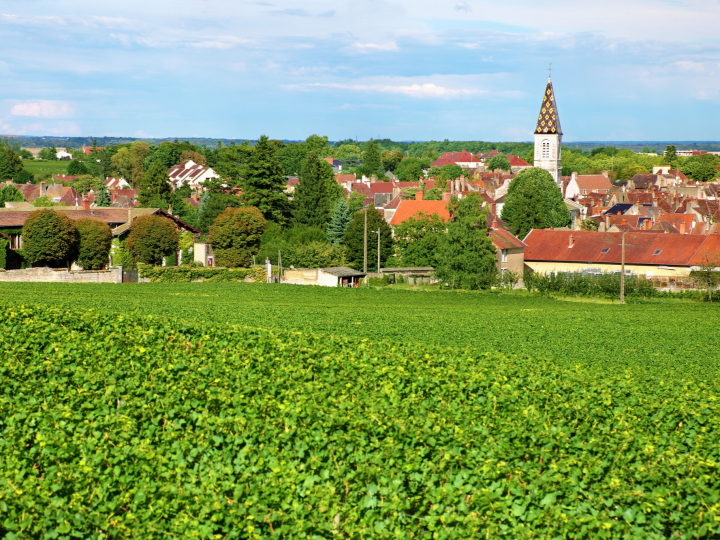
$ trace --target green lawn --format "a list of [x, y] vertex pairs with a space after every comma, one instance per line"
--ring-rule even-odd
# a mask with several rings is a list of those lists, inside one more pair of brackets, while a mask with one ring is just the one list
[[37, 177], [39, 179], [48, 179], [57, 174], [66, 174], [70, 161], [39, 161], [23, 160], [23, 165], [26, 170]]
[[720, 322], [720, 305], [672, 301], [658, 301], [628, 305], [570, 302], [526, 294], [473, 293], [435, 290], [349, 289], [239, 283], [137, 284], [112, 285], [0, 283], [0, 294], [17, 301], [92, 308], [117, 313], [138, 312], [169, 317], [187, 322], [233, 323], [256, 327], [348, 336], [395, 343], [403, 342], [548, 357], [564, 362], [611, 368], [630, 366], [643, 370], [651, 367], [663, 371], [688, 371], [702, 376], [715, 375], [718, 369], [714, 360], [720, 347], [720, 338], [715, 330]]

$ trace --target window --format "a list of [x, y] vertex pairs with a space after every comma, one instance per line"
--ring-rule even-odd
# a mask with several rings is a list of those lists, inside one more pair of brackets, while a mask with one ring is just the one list
[[604, 254], [609, 252], [610, 250], [610, 248], [606, 248], [602, 249], [601, 253], [603, 253]]
[[550, 157], [550, 143], [548, 140], [544, 140], [543, 142], [542, 140], [542, 158], [545, 159], [549, 159]]
[[501, 262], [505, 263], [506, 261], [507, 263], [507, 249], [503, 249], [502, 252]]
[[653, 255], [658, 255], [660, 254], [662, 250], [654, 250], [652, 254]]

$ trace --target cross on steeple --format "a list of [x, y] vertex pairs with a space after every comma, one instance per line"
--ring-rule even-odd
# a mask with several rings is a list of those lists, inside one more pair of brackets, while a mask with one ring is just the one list
[[549, 69], [548, 67], [549, 76], [549, 80], [551, 80], [551, 75], [552, 67], [551, 69], [552, 63], [549, 63]]

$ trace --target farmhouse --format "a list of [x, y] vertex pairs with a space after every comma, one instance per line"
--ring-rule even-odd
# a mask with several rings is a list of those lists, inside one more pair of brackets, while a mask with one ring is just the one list
[[[622, 232], [607, 232], [575, 231], [546, 229], [530, 231], [523, 241], [526, 246], [524, 257], [525, 265], [529, 271], [542, 273], [596, 271], [607, 273], [620, 272], [622, 260]], [[625, 269], [635, 274], [648, 277], [674, 277], [687, 276], [693, 268], [711, 261], [720, 254], [720, 235], [695, 235], [667, 234], [663, 232], [644, 231], [625, 233]]]

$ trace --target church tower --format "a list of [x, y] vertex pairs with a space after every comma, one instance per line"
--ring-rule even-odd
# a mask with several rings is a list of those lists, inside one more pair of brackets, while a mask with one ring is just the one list
[[534, 166], [548, 171], [558, 185], [562, 190], [561, 142], [562, 138], [562, 132], [552, 83], [549, 77], [542, 103], [540, 113], [534, 133]]

